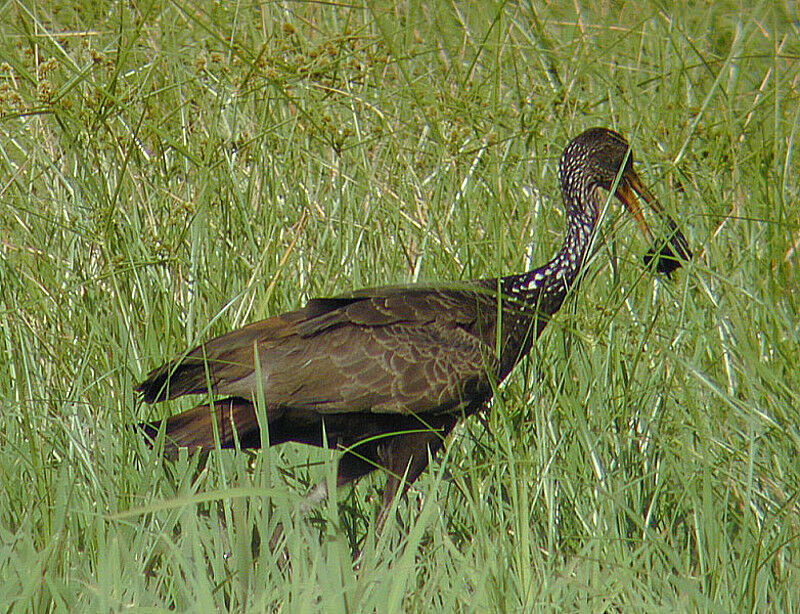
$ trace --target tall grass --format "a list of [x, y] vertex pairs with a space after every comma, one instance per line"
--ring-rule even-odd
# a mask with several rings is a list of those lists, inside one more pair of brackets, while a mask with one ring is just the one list
[[[797, 610], [800, 597], [797, 499], [800, 389], [800, 228], [797, 156], [800, 40], [797, 9], [792, 3], [594, 3], [581, 4], [403, 3], [42, 3], [11, 1], [0, 6], [0, 484], [0, 603], [9, 611], [219, 610], [262, 611]], [[641, 174], [688, 234], [697, 258], [669, 280], [643, 268], [632, 221], [614, 207], [606, 215], [584, 281], [484, 416], [464, 423], [379, 536], [373, 531], [381, 475], [339, 491], [307, 520], [297, 512], [311, 484], [334, 477], [336, 453], [288, 445], [253, 454], [213, 453], [204, 465], [187, 456], [165, 466], [128, 425], [189, 406], [144, 407], [131, 389], [147, 370], [191, 344], [322, 295], [387, 283], [465, 279], [519, 271], [546, 260], [558, 248], [564, 224], [554, 170], [567, 139], [593, 125], [613, 126], [631, 139]], [[279, 548], [269, 542], [281, 525]]]

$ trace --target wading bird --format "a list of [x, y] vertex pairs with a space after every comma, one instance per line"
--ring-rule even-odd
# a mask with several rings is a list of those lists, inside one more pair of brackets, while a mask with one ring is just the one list
[[[380, 524], [394, 497], [418, 478], [458, 420], [485, 407], [497, 386], [521, 360], [561, 305], [580, 272], [607, 192], [613, 193], [632, 214], [648, 240], [654, 240], [636, 198], [637, 193], [663, 219], [670, 236], [649, 252], [645, 262], [655, 258], [658, 271], [669, 273], [692, 256], [685, 237], [644, 186], [634, 169], [629, 143], [615, 131], [593, 127], [569, 142], [560, 160], [559, 177], [567, 219], [566, 238], [558, 254], [544, 266], [521, 274], [462, 283], [367, 289], [340, 296], [310, 300], [305, 307], [245, 326], [197, 347], [152, 372], [137, 388], [146, 403], [161, 402], [194, 393], [225, 397], [142, 427], [152, 440], [165, 428], [165, 453], [173, 454], [176, 449], [253, 448], [292, 441], [343, 450], [338, 467], [338, 485], [346, 484], [381, 467], [388, 472]], [[265, 423], [259, 423], [257, 403], [263, 403]], [[313, 491], [320, 497], [326, 495], [324, 484]]]

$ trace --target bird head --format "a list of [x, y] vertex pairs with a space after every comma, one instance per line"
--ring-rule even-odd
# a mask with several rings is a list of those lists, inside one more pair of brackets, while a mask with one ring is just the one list
[[[657, 200], [645, 186], [633, 168], [633, 157], [629, 143], [618, 133], [605, 128], [591, 128], [574, 138], [565, 149], [561, 159], [559, 171], [565, 202], [591, 202], [589, 195], [598, 187], [614, 193], [635, 219], [643, 234], [653, 245], [645, 257], [645, 265], [657, 258], [656, 267], [659, 272], [669, 273], [681, 266], [681, 261], [688, 261], [693, 257], [687, 240], [672, 218], [665, 212]], [[644, 217], [638, 198], [642, 198], [662, 221], [669, 235], [663, 240], [655, 239]]]

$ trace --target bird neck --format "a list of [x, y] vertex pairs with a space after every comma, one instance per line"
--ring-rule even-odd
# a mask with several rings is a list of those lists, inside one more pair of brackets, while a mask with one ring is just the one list
[[565, 191], [564, 198], [568, 221], [564, 243], [556, 256], [545, 265], [525, 273], [502, 278], [503, 290], [505, 294], [515, 297], [535, 306], [538, 315], [552, 315], [558, 311], [581, 270], [584, 260], [597, 220], [599, 208], [599, 195], [597, 190], [587, 190], [581, 204], [576, 202]]

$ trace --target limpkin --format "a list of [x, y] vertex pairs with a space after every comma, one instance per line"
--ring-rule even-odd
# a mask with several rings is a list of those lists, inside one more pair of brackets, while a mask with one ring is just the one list
[[[345, 484], [382, 467], [389, 477], [383, 495], [382, 519], [394, 497], [420, 475], [458, 420], [485, 407], [495, 388], [531, 349], [533, 343], [562, 304], [581, 269], [605, 198], [603, 190], [611, 192], [624, 204], [648, 239], [654, 240], [636, 198], [637, 193], [661, 216], [671, 235], [647, 255], [646, 262], [657, 256], [657, 270], [668, 273], [692, 256], [685, 237], [644, 186], [634, 170], [629, 144], [616, 132], [601, 127], [587, 130], [567, 144], [560, 161], [559, 176], [567, 220], [566, 238], [558, 254], [544, 266], [521, 274], [456, 284], [365, 289], [332, 298], [311, 299], [303, 308], [266, 319], [213, 339], [152, 372], [137, 388], [148, 404], [187, 395], [208, 393], [226, 397], [167, 418], [165, 426], [155, 422], [142, 425], [152, 440], [165, 427], [165, 454], [173, 454], [178, 447], [200, 449], [261, 447], [261, 427], [267, 427], [270, 446], [292, 441], [343, 450], [338, 467], [338, 485]], [[263, 403], [267, 425], [259, 423], [256, 403]]]

